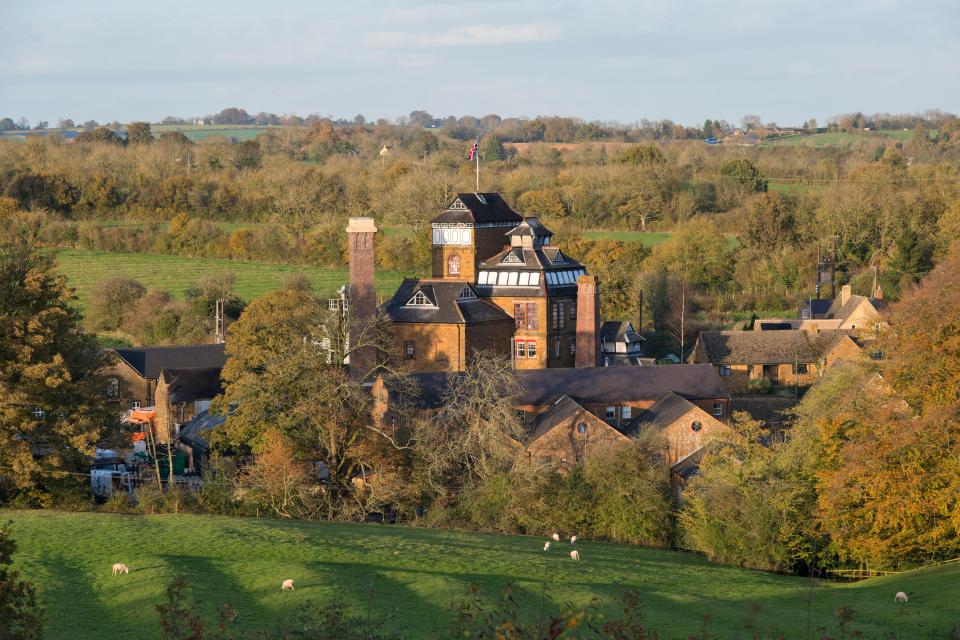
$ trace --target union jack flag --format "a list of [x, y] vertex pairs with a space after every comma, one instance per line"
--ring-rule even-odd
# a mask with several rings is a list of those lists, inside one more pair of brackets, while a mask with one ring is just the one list
[[478, 151], [479, 136], [477, 137], [468, 155], [468, 160], [473, 160]]

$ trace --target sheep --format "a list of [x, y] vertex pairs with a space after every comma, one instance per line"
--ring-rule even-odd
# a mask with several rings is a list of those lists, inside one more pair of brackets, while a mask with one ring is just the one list
[[555, 541], [559, 542], [560, 541], [560, 537], [558, 533], [553, 533], [552, 536], [552, 540]]
[[545, 552], [550, 550], [551, 546], [551, 542], [549, 541], [547, 541], [544, 545], [543, 549]]
[[579, 551], [577, 550], [571, 550], [570, 555], [571, 559], [576, 560], [574, 561], [579, 561], [580, 559]]
[[570, 537], [570, 545], [575, 544], [578, 538], [577, 534]]
[[112, 567], [112, 575], [115, 576], [119, 574], [129, 574], [129, 569], [126, 564], [120, 563], [115, 563]]
[[896, 603], [907, 603], [909, 598], [905, 592], [900, 591], [896, 593], [895, 598]]
[[294, 581], [291, 579], [287, 579], [282, 582], [281, 587], [282, 591], [295, 591], [294, 585]]

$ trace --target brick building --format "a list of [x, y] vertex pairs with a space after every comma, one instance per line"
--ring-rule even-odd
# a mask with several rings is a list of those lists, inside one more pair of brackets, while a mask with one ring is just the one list
[[[472, 353], [483, 350], [510, 356], [517, 369], [536, 369], [552, 367], [596, 366], [599, 349], [599, 285], [581, 264], [551, 244], [553, 235], [536, 217], [523, 218], [496, 193], [459, 194], [431, 223], [433, 277], [405, 280], [391, 299], [380, 308], [393, 323], [401, 355], [411, 372], [463, 371]], [[373, 265], [373, 220], [353, 218], [350, 223], [351, 313], [357, 318], [369, 313], [353, 302], [353, 297], [372, 290], [373, 268], [354, 268], [354, 265]], [[355, 241], [361, 226], [370, 242]]]
[[142, 347], [120, 348], [110, 350], [110, 364], [100, 372], [106, 377], [107, 387], [104, 391], [106, 396], [124, 410], [134, 407], [146, 407], [155, 405], [159, 380], [163, 370], [212, 369], [220, 370], [227, 360], [223, 344], [160, 347]]

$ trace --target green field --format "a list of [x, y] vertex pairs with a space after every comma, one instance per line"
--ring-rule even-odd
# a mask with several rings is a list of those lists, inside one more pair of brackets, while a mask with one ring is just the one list
[[[392, 616], [395, 628], [414, 638], [447, 637], [448, 605], [474, 582], [486, 596], [497, 596], [509, 581], [528, 610], [536, 612], [544, 581], [551, 601], [584, 606], [595, 598], [604, 615], [614, 614], [616, 595], [629, 588], [641, 594], [647, 621], [667, 640], [684, 638], [700, 629], [703, 613], [709, 613], [711, 638], [747, 638], [744, 621], [749, 620], [761, 631], [779, 630], [788, 638], [804, 638], [809, 580], [710, 564], [698, 555], [587, 541], [578, 543], [582, 562], [574, 563], [568, 556], [566, 542], [544, 554], [541, 539], [376, 525], [342, 525], [205, 516], [127, 516], [107, 514], [5, 511], [0, 517], [11, 518], [18, 547], [14, 564], [37, 585], [57, 637], [84, 640], [157, 637], [154, 605], [161, 601], [164, 588], [175, 574], [185, 574], [191, 591], [208, 614], [227, 601], [240, 612], [239, 624], [248, 629], [275, 624], [295, 606], [308, 600], [321, 604], [337, 593], [358, 611], [372, 586], [375, 612]], [[957, 585], [960, 581], [960, 563], [848, 584], [816, 583], [812, 593], [812, 628], [825, 627], [830, 637], [838, 637], [834, 611], [843, 605], [856, 610], [853, 626], [869, 638], [889, 637], [907, 639], [947, 638], [953, 622], [960, 619]], [[128, 576], [111, 577], [110, 566], [121, 561], [132, 569]], [[894, 605], [894, 594], [901, 589], [911, 595], [908, 606]], [[288, 577], [296, 582], [295, 592], [281, 592], [280, 583]]]
[[[347, 269], [329, 269], [297, 265], [209, 258], [198, 258], [142, 253], [117, 253], [82, 250], [57, 250], [55, 254], [60, 271], [67, 276], [69, 285], [76, 288], [82, 309], [86, 308], [98, 284], [107, 277], [118, 276], [134, 278], [149, 288], [163, 289], [179, 297], [201, 277], [231, 272], [236, 276], [235, 291], [242, 298], [249, 301], [265, 293], [280, 287], [287, 275], [301, 273], [311, 281], [315, 292], [322, 294], [334, 294], [338, 287], [347, 283], [348, 277]], [[379, 296], [388, 296], [393, 294], [404, 275], [394, 272], [378, 271], [376, 284]]]
[[651, 247], [668, 239], [671, 234], [666, 232], [649, 232], [621, 230], [597, 230], [595, 231], [583, 231], [582, 235], [585, 239], [592, 240], [617, 240], [627, 242], [640, 242], [649, 247]]
[[194, 141], [198, 141], [213, 136], [233, 137], [241, 141], [254, 139], [268, 129], [278, 129], [282, 127], [271, 127], [259, 125], [181, 125], [173, 124], [169, 125], [153, 124], [150, 129], [155, 138], [165, 132], [180, 131], [188, 138]]
[[770, 139], [763, 142], [760, 146], [777, 146], [848, 147], [868, 140], [883, 141], [892, 139], [902, 141], [910, 140], [914, 132], [908, 130], [878, 130], [867, 132], [854, 131], [848, 132], [841, 131], [818, 133], [807, 135], [799, 134]]

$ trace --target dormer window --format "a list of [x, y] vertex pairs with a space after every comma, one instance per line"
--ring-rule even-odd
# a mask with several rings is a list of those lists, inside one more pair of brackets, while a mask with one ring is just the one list
[[467, 208], [458, 197], [450, 206], [449, 209], [454, 210], [466, 210]]
[[435, 306], [430, 300], [422, 291], [418, 291], [407, 303], [407, 306]]
[[477, 297], [472, 288], [468, 286], [464, 286], [458, 295], [458, 300], [460, 301], [464, 300], [477, 299]]

